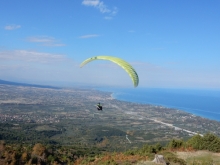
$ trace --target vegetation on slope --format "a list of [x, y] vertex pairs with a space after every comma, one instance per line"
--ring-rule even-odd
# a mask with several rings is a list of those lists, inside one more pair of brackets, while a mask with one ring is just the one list
[[[12, 165], [30, 165], [35, 164], [44, 165], [48, 164], [49, 165], [62, 165], [66, 164], [73, 165], [100, 165], [104, 164], [113, 165], [127, 165], [138, 164], [149, 162], [153, 160], [156, 154], [160, 154], [164, 156], [164, 158], [167, 163], [183, 165], [188, 164], [208, 164], [220, 161], [212, 159], [211, 153], [216, 152], [220, 152], [220, 138], [213, 134], [208, 133], [201, 137], [200, 135], [196, 135], [186, 141], [179, 139], [172, 139], [165, 147], [158, 143], [153, 145], [146, 144], [140, 148], [135, 149], [131, 149], [124, 152], [106, 152], [102, 147], [96, 148], [73, 146], [65, 146], [53, 145], [49, 144], [45, 145], [38, 143], [34, 145], [26, 144], [7, 144], [3, 141], [0, 142], [0, 164], [3, 165], [9, 164]], [[187, 158], [180, 154], [180, 151], [186, 151], [189, 153], [195, 152], [197, 150], [206, 150], [213, 151], [205, 155], [197, 155], [197, 157], [191, 158], [192, 154], [188, 155]]]

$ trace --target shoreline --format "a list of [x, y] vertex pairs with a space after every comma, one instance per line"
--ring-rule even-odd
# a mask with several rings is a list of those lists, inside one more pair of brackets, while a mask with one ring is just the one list
[[[216, 116], [212, 117], [211, 115], [215, 115], [216, 114], [220, 116], [220, 113], [216, 113], [208, 111], [197, 109], [189, 108], [174, 106], [167, 105], [156, 103], [149, 103], [151, 102], [147, 103], [142, 101], [133, 101], [119, 98], [119, 97], [113, 95], [117, 92], [110, 92], [110, 99], [116, 99], [116, 100], [128, 102], [138, 104], [149, 105], [156, 106], [160, 106], [166, 108], [172, 109], [184, 112], [192, 115], [206, 119], [215, 121], [220, 122], [220, 119], [214, 118]], [[101, 89], [95, 89], [100, 91], [103, 92], [108, 92], [110, 91], [105, 90]], [[209, 113], [210, 116], [207, 117], [207, 115], [199, 113], [197, 112]]]

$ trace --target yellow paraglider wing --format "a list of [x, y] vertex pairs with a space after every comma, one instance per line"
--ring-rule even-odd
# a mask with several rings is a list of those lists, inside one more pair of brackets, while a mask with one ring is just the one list
[[117, 64], [121, 67], [128, 73], [132, 80], [135, 88], [136, 86], [137, 88], [139, 81], [138, 75], [135, 70], [130, 64], [123, 60], [119, 58], [111, 56], [94, 56], [96, 57], [92, 57], [87, 59], [81, 63], [80, 67], [82, 67], [88, 63], [94, 60], [108, 60], [113, 62]]

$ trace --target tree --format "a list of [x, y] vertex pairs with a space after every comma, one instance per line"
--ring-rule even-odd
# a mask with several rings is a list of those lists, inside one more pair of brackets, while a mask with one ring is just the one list
[[37, 155], [42, 156], [46, 149], [42, 144], [38, 143], [34, 145], [32, 154], [33, 154]]

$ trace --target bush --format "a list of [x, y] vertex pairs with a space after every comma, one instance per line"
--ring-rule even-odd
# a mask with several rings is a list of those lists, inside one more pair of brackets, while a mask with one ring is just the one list
[[203, 140], [201, 136], [197, 134], [197, 135], [194, 136], [187, 141], [187, 147], [192, 147], [194, 149], [198, 150], [202, 150], [203, 148]]
[[202, 136], [198, 135], [193, 136], [192, 138], [187, 141], [187, 145], [188, 147], [192, 147], [197, 150], [207, 150], [215, 152], [220, 152], [220, 140], [216, 135], [209, 133], [205, 134], [202, 138]]
[[168, 148], [172, 149], [176, 149], [180, 148], [184, 146], [184, 141], [182, 140], [176, 139], [172, 139], [168, 144]]
[[203, 139], [203, 147], [204, 149], [208, 149], [209, 151], [218, 152], [220, 151], [220, 140], [216, 135], [209, 133], [207, 133], [207, 135], [206, 133], [202, 139]]

